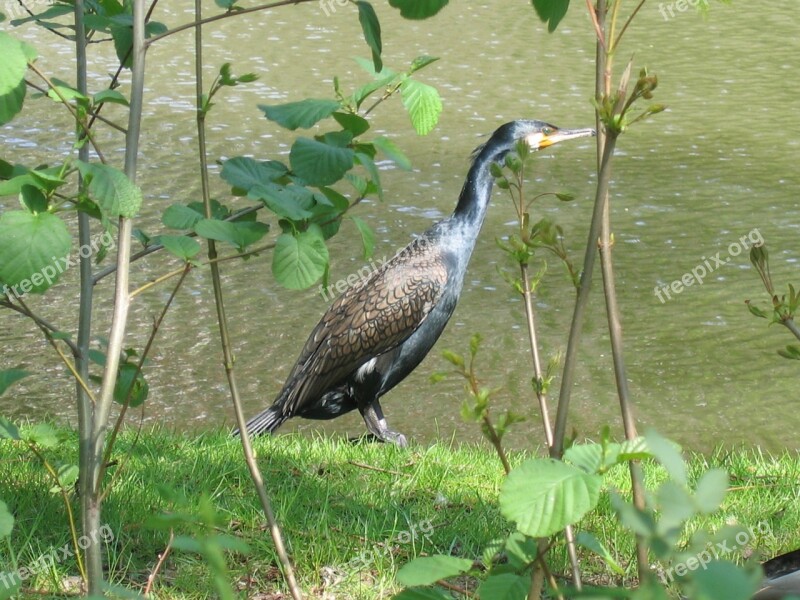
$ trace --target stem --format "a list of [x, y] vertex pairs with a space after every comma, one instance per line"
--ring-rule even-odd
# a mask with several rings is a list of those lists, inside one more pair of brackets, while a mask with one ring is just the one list
[[[87, 526], [90, 531], [98, 531], [101, 525], [101, 507], [102, 503], [101, 486], [102, 465], [108, 420], [116, 382], [130, 304], [129, 283], [132, 219], [120, 217], [117, 250], [117, 266], [114, 305], [106, 361], [100, 395], [92, 420], [90, 470], [82, 476], [91, 478], [89, 495], [85, 500], [88, 504], [87, 511]], [[133, 38], [130, 110], [125, 155], [125, 175], [135, 183], [143, 102], [145, 57], [144, 34], [145, 0], [133, 0]], [[89, 595], [103, 596], [103, 573], [99, 547], [92, 552], [93, 560], [89, 562]]]
[[[101, 466], [103, 473], [111, 458], [111, 453], [120, 430], [126, 413], [130, 403], [134, 385], [141, 372], [154, 342], [156, 336], [166, 315], [191, 268], [191, 265], [187, 263], [184, 267], [180, 278], [176, 284], [161, 311], [159, 315], [153, 323], [153, 328], [139, 359], [136, 370], [132, 378], [131, 384], [126, 392], [125, 399], [110, 436], [107, 443], [104, 458]], [[115, 476], [123, 470], [120, 468], [115, 470]]]
[[[274, 515], [261, 473], [256, 462], [249, 437], [234, 370], [234, 361], [227, 321], [215, 240], [208, 239], [208, 256], [210, 264], [224, 364], [242, 444], [245, 459], [270, 528], [270, 533], [282, 566], [285, 579], [294, 600], [302, 600], [302, 595], [296, 581], [293, 568], [285, 548], [281, 531]], [[206, 218], [212, 218], [208, 176], [205, 130], [205, 119], [206, 113], [202, 108], [203, 84], [203, 74], [202, 17], [201, 0], [195, 0], [195, 61], [198, 145], [202, 195]], [[280, 2], [275, 5], [286, 4], [290, 2]]]
[[43, 454], [39, 450], [34, 443], [28, 441], [28, 448], [40, 461], [58, 489], [64, 503], [69, 525], [71, 538], [79, 571], [83, 580], [86, 581], [87, 576], [79, 544], [79, 537], [70, 500], [70, 495], [66, 489], [61, 485], [57, 472], [52, 465], [48, 462]]
[[[81, 520], [83, 533], [92, 541], [86, 550], [85, 561], [92, 565], [93, 574], [102, 568], [102, 547], [95, 543], [91, 531], [90, 504], [88, 500], [91, 496], [91, 458], [92, 454], [91, 431], [94, 407], [95, 402], [82, 383], [88, 381], [89, 371], [88, 353], [91, 336], [93, 297], [92, 272], [92, 259], [81, 254], [79, 258], [80, 288], [77, 343], [77, 347], [73, 348], [73, 355], [78, 376], [76, 383], [76, 398], [78, 411], [79, 437], [79, 456], [78, 460], [80, 479], [78, 483], [81, 503]], [[84, 0], [75, 0], [75, 34], [77, 82], [77, 88], [80, 93], [88, 96], [87, 69], [87, 43], [84, 25]], [[81, 248], [87, 246], [91, 240], [91, 225], [89, 215], [78, 210], [78, 237]], [[78, 152], [78, 159], [89, 162], [89, 147], [82, 143]], [[79, 172], [78, 179], [79, 190], [83, 188], [83, 179]], [[88, 573], [84, 571], [84, 583], [88, 585]]]
[[791, 331], [794, 336], [800, 341], [800, 330], [792, 318], [788, 318], [781, 321], [784, 326]]
[[601, 162], [601, 168], [598, 174], [598, 185], [585, 253], [577, 299], [575, 304], [565, 358], [554, 432], [553, 446], [551, 448], [551, 457], [560, 458], [563, 452], [563, 446], [566, 430], [568, 412], [572, 388], [574, 384], [578, 349], [591, 285], [602, 218], [603, 204], [603, 197], [600, 193], [601, 188], [607, 190], [611, 172], [607, 167], [616, 143], [616, 135], [606, 135]]

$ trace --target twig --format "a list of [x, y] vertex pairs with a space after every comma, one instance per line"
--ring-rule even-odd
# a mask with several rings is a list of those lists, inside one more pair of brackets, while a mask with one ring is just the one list
[[[157, 251], [161, 250], [165, 247], [160, 244], [153, 244], [131, 255], [130, 264], [148, 255]], [[251, 206], [236, 212], [223, 219], [223, 221], [234, 221], [248, 214], [250, 214], [264, 208], [262, 204], [261, 206]], [[93, 283], [96, 284], [101, 280], [109, 275], [113, 274], [117, 269], [117, 265], [111, 265], [99, 271], [94, 276]], [[196, 237], [197, 235], [194, 231], [186, 234], [189, 237]], [[260, 250], [250, 251], [251, 254]], [[245, 256], [247, 253], [236, 256]]]
[[41, 78], [58, 97], [62, 104], [66, 107], [73, 117], [77, 125], [82, 129], [92, 145], [99, 159], [102, 163], [106, 162], [104, 157], [98, 146], [87, 125], [77, 114], [74, 108], [53, 83], [33, 62], [29, 62], [28, 67]]
[[[208, 239], [208, 256], [210, 264], [212, 281], [225, 370], [240, 436], [245, 460], [269, 525], [271, 536], [283, 570], [284, 578], [294, 600], [302, 600], [302, 595], [294, 574], [294, 570], [283, 542], [283, 536], [272, 509], [271, 503], [247, 433], [247, 428], [234, 369], [234, 360], [224, 301], [219, 265], [217, 261], [216, 241]], [[203, 60], [202, 15], [201, 0], [195, 0], [194, 5], [196, 21], [193, 25], [195, 32], [195, 68], [197, 108], [196, 115], [202, 198], [206, 218], [211, 218], [211, 202], [209, 189], [205, 124], [206, 112], [203, 108]], [[281, 2], [275, 5], [286, 4]]]
[[158, 561], [149, 575], [148, 574], [147, 583], [142, 593], [145, 597], [149, 595], [156, 577], [171, 550], [174, 539], [174, 530], [170, 527], [170, 532], [169, 539], [164, 551], [159, 554]]
[[232, 17], [275, 8], [282, 6], [299, 4], [317, 0], [279, 0], [281, 1], [238, 10], [230, 11], [181, 25], [160, 34], [148, 38], [145, 43], [148, 47], [153, 43], [159, 40], [179, 32], [198, 27], [216, 21]]
[[395, 470], [385, 469], [365, 464], [350, 460], [348, 463], [359, 468], [399, 476], [405, 476], [406, 474]]
[[[179, 280], [176, 284], [158, 316], [154, 322], [151, 333], [142, 352], [130, 385], [126, 391], [124, 402], [108, 440], [102, 464], [101, 479], [110, 460], [112, 451], [131, 401], [133, 389], [137, 379], [141, 373], [145, 362], [148, 357], [156, 336], [166, 315], [192, 266], [187, 263]], [[123, 471], [122, 467], [115, 470], [114, 478]], [[109, 485], [105, 488], [109, 491], [113, 486]]]

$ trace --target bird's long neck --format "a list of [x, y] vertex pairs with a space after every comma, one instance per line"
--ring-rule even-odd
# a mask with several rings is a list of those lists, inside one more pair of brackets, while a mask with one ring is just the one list
[[490, 164], [498, 158], [497, 153], [490, 153], [485, 147], [475, 159], [469, 171], [463, 187], [456, 207], [451, 220], [473, 244], [482, 226], [491, 197], [493, 179], [490, 173]]

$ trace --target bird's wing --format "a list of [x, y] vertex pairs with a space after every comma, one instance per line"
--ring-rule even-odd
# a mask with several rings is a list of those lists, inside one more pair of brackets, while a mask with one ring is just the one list
[[294, 414], [307, 403], [315, 401], [323, 392], [339, 384], [364, 363], [394, 348], [408, 338], [422, 323], [440, 299], [447, 280], [447, 270], [443, 250], [425, 238], [419, 238], [375, 272], [360, 285], [350, 288], [333, 303], [312, 332], [277, 401], [282, 405], [284, 414]]

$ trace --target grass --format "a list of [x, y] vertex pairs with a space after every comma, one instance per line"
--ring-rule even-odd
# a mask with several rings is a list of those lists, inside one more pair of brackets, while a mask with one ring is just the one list
[[[392, 446], [285, 435], [256, 441], [259, 462], [305, 593], [311, 598], [386, 599], [398, 590], [394, 578], [397, 569], [414, 556], [441, 553], [478, 559], [487, 543], [509, 531], [497, 508], [498, 491], [503, 479], [499, 462], [488, 446], [455, 446], [442, 443], [402, 450]], [[104, 520], [114, 537], [106, 546], [111, 579], [140, 592], [169, 539], [169, 532], [151, 525], [157, 514], [199, 513], [202, 497], [211, 500], [219, 518], [217, 530], [247, 542], [250, 553], [228, 553], [229, 580], [250, 598], [283, 599], [283, 587], [272, 546], [236, 440], [223, 432], [198, 435], [179, 434], [158, 428], [138, 436], [129, 431], [120, 438], [111, 470], [113, 489], [104, 506]], [[725, 558], [761, 560], [800, 546], [800, 460], [797, 454], [768, 455], [752, 449], [726, 449], [708, 456], [688, 455], [692, 480], [710, 467], [723, 467], [731, 474], [731, 488], [719, 513], [691, 522], [690, 531], [702, 526], [715, 529], [734, 522], [754, 529], [756, 535]], [[0, 541], [0, 565], [10, 572], [35, 563], [41, 556], [70, 543], [62, 496], [48, 492], [52, 485], [40, 463], [22, 447], [0, 439], [0, 495], [16, 518], [11, 539]], [[608, 546], [625, 571], [625, 576], [612, 575], [606, 565], [586, 551], [581, 551], [583, 573], [590, 582], [634, 583], [633, 542], [614, 517], [606, 493], [597, 509], [579, 524], [579, 529], [591, 531]], [[208, 566], [195, 554], [173, 550], [156, 577], [153, 592], [157, 598], [213, 598]], [[73, 557], [34, 574], [24, 582], [25, 597], [56, 597], [79, 572]], [[68, 441], [44, 454], [52, 464], [75, 462], [77, 450], [74, 433], [64, 432]], [[627, 470], [620, 468], [607, 475], [608, 487], [628, 491]], [[564, 548], [558, 543], [550, 557], [555, 573], [567, 573]], [[658, 465], [644, 465], [648, 488], [667, 477]], [[178, 523], [176, 535], [194, 528]], [[514, 453], [511, 463], [518, 464], [526, 456]], [[72, 498], [73, 511], [77, 514], [78, 498]]]

